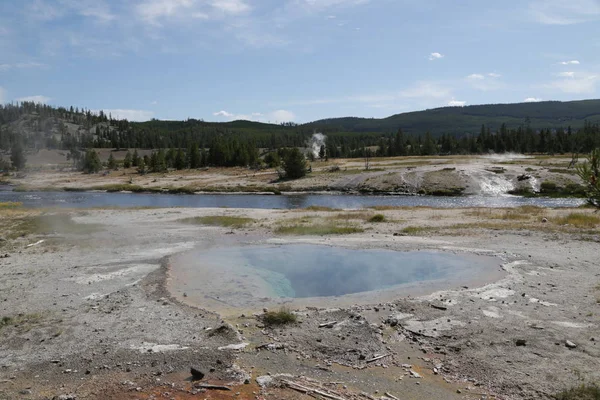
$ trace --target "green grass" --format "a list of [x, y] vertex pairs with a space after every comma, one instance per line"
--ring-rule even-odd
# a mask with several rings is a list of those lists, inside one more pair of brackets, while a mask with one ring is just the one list
[[554, 396], [553, 397], [557, 400], [600, 400], [600, 388], [594, 384], [582, 384], [582, 385], [563, 391]]
[[230, 216], [205, 216], [201, 217], [196, 217], [186, 218], [179, 221], [186, 223], [204, 225], [225, 227], [234, 228], [241, 228], [256, 221], [251, 218], [246, 217]]
[[385, 222], [386, 220], [385, 216], [382, 214], [377, 214], [373, 216], [367, 220], [372, 223], [376, 223]]
[[284, 325], [293, 323], [297, 322], [297, 316], [289, 310], [285, 308], [282, 308], [278, 311], [269, 311], [265, 313], [262, 317], [263, 322], [268, 326], [280, 325]]
[[571, 213], [563, 217], [557, 218], [554, 222], [559, 225], [569, 225], [580, 228], [594, 228], [598, 225], [600, 225], [600, 216], [595, 215], [591, 214], [577, 213]]

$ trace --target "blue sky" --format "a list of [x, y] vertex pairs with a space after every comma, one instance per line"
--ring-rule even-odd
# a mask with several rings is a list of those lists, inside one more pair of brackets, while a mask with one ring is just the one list
[[274, 122], [306, 122], [322, 118], [348, 116], [377, 117], [441, 106], [549, 100], [570, 100], [600, 97], [600, 0], [285, 0], [0, 0], [0, 102], [31, 100], [57, 105], [101, 109], [132, 120], [201, 118], [212, 121], [247, 119]]

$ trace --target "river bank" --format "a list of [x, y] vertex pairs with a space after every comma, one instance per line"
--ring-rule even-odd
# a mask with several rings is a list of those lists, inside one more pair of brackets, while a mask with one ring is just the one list
[[[224, 383], [233, 388], [231, 393], [208, 390], [202, 398], [305, 398], [295, 390], [258, 387], [255, 378], [267, 374], [290, 373], [299, 385], [311, 378], [347, 399], [367, 399], [359, 393], [366, 392], [373, 398], [383, 398], [385, 392], [407, 399], [445, 398], [480, 398], [483, 394], [501, 399], [543, 398], [583, 381], [598, 381], [598, 309], [600, 276], [596, 266], [600, 223], [591, 209], [547, 209], [534, 207], [517, 209], [461, 209], [383, 208], [351, 211], [316, 208], [300, 210], [216, 209], [41, 210], [17, 209], [2, 210], [2, 252], [10, 257], [0, 259], [0, 311], [5, 318], [0, 333], [0, 397], [42, 399], [73, 392], [78, 398], [134, 399], [168, 392], [167, 398], [186, 399], [199, 390], [188, 379], [190, 365], [203, 370], [209, 383]], [[498, 256], [506, 277], [479, 287], [456, 286], [417, 296], [400, 293], [390, 301], [331, 309], [325, 300], [319, 307], [297, 308], [298, 323], [269, 329], [253, 313], [262, 314], [261, 309], [231, 314], [226, 318], [189, 301], [181, 288], [170, 286], [169, 256], [216, 243], [244, 243], [268, 240], [280, 240], [362, 248], [384, 248], [390, 250], [430, 250]], [[383, 214], [383, 222], [370, 222], [376, 214]], [[331, 329], [319, 327], [335, 320]]]
[[565, 197], [583, 195], [581, 182], [574, 169], [569, 167], [570, 157], [504, 155], [494, 156], [410, 157], [380, 158], [371, 160], [368, 171], [359, 159], [342, 159], [312, 163], [312, 172], [302, 179], [281, 181], [275, 169], [254, 170], [241, 168], [207, 168], [199, 170], [172, 171], [167, 173], [141, 175], [133, 168], [88, 175], [72, 171], [68, 168], [39, 167], [5, 179], [19, 190], [28, 191], [62, 190], [69, 191], [92, 191], [187, 194], [200, 193], [321, 193], [325, 192], [375, 194], [413, 194], [444, 196], [477, 195], [496, 195], [510, 192], [523, 195], [533, 195], [539, 192], [543, 195]]

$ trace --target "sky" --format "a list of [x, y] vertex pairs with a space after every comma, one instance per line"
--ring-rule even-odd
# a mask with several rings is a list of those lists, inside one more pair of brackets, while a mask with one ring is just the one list
[[133, 120], [194, 118], [215, 121], [244, 119], [275, 123], [288, 122], [302, 123], [324, 118], [351, 116], [380, 118], [404, 112], [447, 106], [600, 98], [600, 0], [163, 0], [0, 0], [0, 103], [28, 101], [106, 111], [115, 117]]

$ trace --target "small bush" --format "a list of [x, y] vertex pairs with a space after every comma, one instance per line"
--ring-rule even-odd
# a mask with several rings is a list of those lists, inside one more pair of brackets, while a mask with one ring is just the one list
[[370, 222], [374, 223], [385, 222], [385, 216], [382, 214], [377, 214], [373, 216], [369, 219], [369, 223]]
[[557, 189], [557, 184], [553, 182], [547, 181], [545, 181], [541, 183], [540, 188], [540, 192], [545, 193], [551, 192], [555, 192]]
[[297, 316], [289, 310], [285, 308], [282, 308], [278, 311], [270, 311], [264, 314], [262, 318], [263, 322], [268, 326], [289, 324], [297, 322]]
[[600, 400], [600, 388], [595, 385], [582, 385], [577, 387], [576, 387], [563, 391], [553, 397], [557, 400]]

